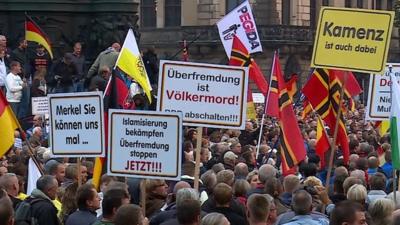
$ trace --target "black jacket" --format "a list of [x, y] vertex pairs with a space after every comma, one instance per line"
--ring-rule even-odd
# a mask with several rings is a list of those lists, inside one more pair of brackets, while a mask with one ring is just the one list
[[39, 201], [34, 204], [31, 206], [33, 217], [37, 219], [39, 225], [58, 225], [60, 224], [57, 216], [57, 210], [53, 203], [51, 201], [44, 193], [37, 189], [36, 189], [32, 191], [32, 194], [30, 198], [39, 198], [43, 199], [43, 201]]

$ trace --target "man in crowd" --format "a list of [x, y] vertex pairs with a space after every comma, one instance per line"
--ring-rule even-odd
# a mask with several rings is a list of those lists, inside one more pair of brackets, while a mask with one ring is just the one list
[[74, 65], [76, 70], [76, 75], [74, 78], [73, 82], [74, 90], [75, 92], [79, 92], [83, 91], [83, 80], [85, 76], [86, 72], [85, 65], [85, 57], [82, 53], [82, 45], [80, 42], [76, 42], [73, 47], [73, 52], [69, 54], [71, 58], [72, 65]]
[[25, 78], [29, 79], [29, 77], [27, 73], [27, 50], [26, 50], [28, 45], [27, 40], [24, 39], [26, 38], [20, 38], [18, 42], [18, 47], [12, 51], [11, 58], [11, 60], [19, 62], [22, 68], [21, 76], [22, 74]]
[[18, 179], [16, 175], [12, 173], [7, 173], [0, 177], [0, 187], [4, 189], [7, 193], [12, 203], [14, 211], [17, 207], [17, 205], [22, 201], [16, 197], [19, 195], [19, 186]]
[[103, 218], [94, 223], [93, 225], [109, 225], [114, 224], [114, 221], [116, 213], [119, 207], [123, 205], [131, 203], [130, 202], [130, 198], [126, 190], [118, 189], [111, 189], [105, 192], [102, 203], [102, 214]]
[[9, 74], [7, 75], [6, 80], [6, 86], [7, 90], [6, 97], [15, 115], [18, 115], [20, 107], [20, 103], [22, 98], [22, 92], [23, 88], [27, 85], [21, 78], [18, 74], [20, 74], [22, 69], [20, 63], [16, 61], [12, 61], [10, 64], [11, 69]]
[[331, 214], [330, 219], [330, 225], [367, 225], [366, 214], [364, 210], [362, 205], [353, 201], [351, 201], [347, 200], [339, 203], [335, 207]]
[[137, 205], [129, 204], [128, 204], [121, 206], [117, 211], [115, 216], [114, 223], [116, 225], [148, 225], [149, 223], [148, 219], [144, 216], [141, 208]]
[[78, 210], [71, 214], [66, 221], [66, 225], [90, 225], [94, 223], [97, 219], [96, 214], [96, 210], [100, 208], [100, 198], [96, 190], [92, 184], [84, 184], [78, 188], [77, 193], [77, 201]]
[[114, 67], [118, 57], [120, 49], [121, 48], [119, 43], [113, 43], [111, 47], [108, 48], [104, 51], [99, 54], [95, 61], [89, 69], [88, 73], [86, 77], [86, 81], [89, 85], [90, 79], [100, 73], [100, 69], [104, 68], [105, 65], [109, 68], [113, 68]]
[[249, 225], [263, 225], [267, 223], [269, 215], [270, 205], [268, 199], [264, 196], [260, 194], [253, 194], [248, 198], [247, 205], [247, 220], [249, 223]]

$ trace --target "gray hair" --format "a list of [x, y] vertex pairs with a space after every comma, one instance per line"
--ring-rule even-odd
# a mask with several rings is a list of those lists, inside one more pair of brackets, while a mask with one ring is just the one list
[[4, 188], [7, 192], [10, 188], [12, 188], [13, 183], [12, 185], [11, 179], [14, 177], [17, 177], [16, 174], [12, 173], [8, 173], [4, 174], [4, 175], [0, 177], [0, 187]]
[[46, 193], [48, 189], [49, 189], [56, 183], [55, 180], [56, 180], [54, 176], [48, 175], [43, 175], [37, 180], [36, 185], [37, 189], [38, 189], [43, 192]]
[[199, 200], [199, 195], [198, 191], [192, 188], [183, 188], [179, 190], [178, 191], [176, 195], [176, 203], [177, 207], [181, 205], [185, 200]]
[[219, 213], [208, 213], [201, 221], [201, 225], [220, 225], [224, 223], [224, 218], [226, 218], [223, 214]]
[[259, 169], [259, 179], [261, 183], [265, 183], [268, 178], [271, 177], [276, 177], [277, 171], [273, 166], [268, 164], [263, 164]]
[[391, 217], [395, 207], [394, 202], [389, 199], [386, 199], [382, 198], [384, 199], [379, 199], [375, 201], [368, 207], [368, 211], [371, 216], [372, 220], [375, 224], [391, 224]]

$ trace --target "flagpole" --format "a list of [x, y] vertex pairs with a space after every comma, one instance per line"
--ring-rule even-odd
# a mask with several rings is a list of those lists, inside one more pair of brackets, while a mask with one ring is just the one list
[[274, 51], [273, 61], [272, 64], [270, 76], [269, 89], [268, 87], [267, 99], [263, 102], [265, 102], [264, 111], [262, 117], [262, 121], [261, 119], [259, 138], [258, 138], [256, 154], [256, 158], [258, 157], [260, 148], [262, 133], [263, 135], [263, 130], [264, 124], [265, 114], [268, 108], [269, 98], [271, 90], [271, 86], [272, 82], [273, 73], [275, 66], [275, 59], [276, 51]]
[[329, 193], [329, 188], [331, 173], [333, 166], [333, 161], [335, 153], [335, 149], [338, 131], [340, 118], [341, 116], [341, 110], [344, 94], [344, 90], [347, 79], [348, 73], [348, 71], [345, 71], [344, 74], [344, 78], [341, 90], [340, 91], [340, 97], [336, 119], [335, 127], [334, 131], [333, 140], [331, 144], [331, 150], [330, 154], [329, 163], [327, 174], [326, 185], [325, 183], [327, 193]]

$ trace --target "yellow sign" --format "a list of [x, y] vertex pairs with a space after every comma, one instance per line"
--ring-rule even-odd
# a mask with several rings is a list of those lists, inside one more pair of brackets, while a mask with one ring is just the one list
[[318, 67], [373, 73], [380, 73], [384, 72], [390, 42], [394, 15], [394, 12], [384, 11], [341, 8], [325, 7], [321, 9], [312, 58], [311, 67]]

